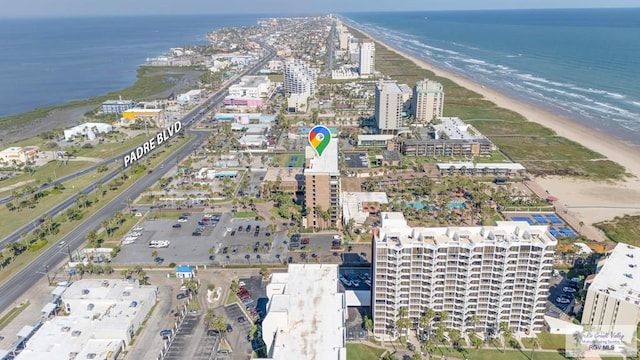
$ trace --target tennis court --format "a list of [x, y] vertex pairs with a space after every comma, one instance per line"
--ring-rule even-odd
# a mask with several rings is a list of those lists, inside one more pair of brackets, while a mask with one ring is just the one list
[[506, 217], [512, 221], [521, 221], [526, 222], [530, 225], [548, 225], [550, 234], [557, 238], [572, 237], [578, 237], [579, 235], [566, 224], [557, 214], [543, 213], [525, 214], [519, 213], [512, 216], [508, 216]]
[[302, 167], [304, 163], [304, 156], [302, 155], [290, 155], [287, 162], [287, 167]]

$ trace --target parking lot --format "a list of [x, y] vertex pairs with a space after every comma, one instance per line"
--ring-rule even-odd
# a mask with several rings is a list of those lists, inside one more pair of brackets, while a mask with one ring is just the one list
[[367, 153], [344, 153], [345, 161], [348, 168], [369, 168], [369, 162], [368, 158]]
[[[569, 313], [574, 303], [574, 297], [578, 290], [577, 288], [577, 284], [561, 275], [559, 275], [552, 278], [549, 290], [549, 302], [554, 305], [550, 308], [550, 312], [554, 312], [553, 306], [564, 313]], [[560, 299], [566, 299], [564, 301]]]
[[313, 262], [328, 262], [333, 263], [340, 262], [354, 264], [364, 264], [368, 263], [371, 248], [370, 244], [357, 244], [347, 245], [344, 239], [340, 240], [334, 238], [334, 234], [299, 234], [299, 236], [292, 236], [285, 240], [289, 249], [289, 253], [286, 260], [290, 263]]
[[268, 229], [268, 222], [264, 221], [258, 221], [252, 218], [247, 218], [243, 219], [231, 219], [223, 226], [222, 220], [215, 230], [213, 235], [216, 240], [217, 252], [210, 259], [210, 261], [221, 266], [235, 264], [276, 263], [280, 263], [282, 258], [286, 255], [286, 235], [284, 231], [273, 233]]
[[174, 338], [164, 359], [167, 360], [179, 360], [185, 358], [185, 352], [189, 351], [191, 347], [191, 339], [195, 332], [201, 319], [201, 315], [191, 315], [187, 314], [181, 326], [178, 330]]

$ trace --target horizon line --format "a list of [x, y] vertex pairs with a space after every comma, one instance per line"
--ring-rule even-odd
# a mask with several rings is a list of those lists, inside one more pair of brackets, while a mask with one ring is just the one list
[[191, 13], [169, 14], [165, 13], [147, 14], [88, 14], [68, 15], [62, 14], [58, 15], [34, 16], [22, 15], [14, 16], [0, 16], [0, 20], [55, 19], [103, 18], [116, 17], [175, 17], [186, 16], [190, 17], [197, 16], [262, 16], [274, 18], [281, 18], [305, 16], [319, 16], [349, 14], [368, 14], [391, 13], [422, 12], [467, 12], [512, 11], [563, 10], [604, 10], [627, 9], [640, 9], [640, 6], [627, 6], [615, 7], [603, 6], [601, 7], [566, 7], [550, 8], [546, 7], [536, 8], [480, 8], [458, 9], [413, 9], [391, 10], [357, 11], [343, 11], [303, 12], [281, 13], [266, 12], [244, 13], [223, 12], [215, 13]]

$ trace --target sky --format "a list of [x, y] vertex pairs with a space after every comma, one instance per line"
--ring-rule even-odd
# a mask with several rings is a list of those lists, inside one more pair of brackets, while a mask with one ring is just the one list
[[62, 17], [116, 15], [167, 15], [190, 14], [240, 14], [245, 13], [256, 14], [260, 13], [273, 14], [299, 14], [377, 11], [449, 10], [502, 9], [559, 8], [627, 7], [640, 7], [639, 0], [459, 0], [319, 0], [244, 0], [236, 1], [214, 0], [88, 0], [3, 0], [0, 17]]

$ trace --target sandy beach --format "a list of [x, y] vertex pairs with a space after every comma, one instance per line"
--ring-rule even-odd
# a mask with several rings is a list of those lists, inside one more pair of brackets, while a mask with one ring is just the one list
[[432, 72], [439, 76], [449, 79], [466, 88], [476, 92], [499, 106], [516, 112], [524, 116], [530, 121], [538, 123], [553, 130], [559, 135], [600, 153], [609, 159], [625, 167], [631, 176], [624, 181], [603, 183], [571, 178], [559, 177], [536, 178], [538, 183], [555, 196], [586, 224], [609, 219], [626, 214], [640, 214], [640, 146], [624, 143], [613, 137], [594, 130], [575, 121], [523, 102], [454, 73], [442, 69], [411, 55], [393, 48], [387, 44], [365, 33], [390, 50], [414, 62], [419, 66]]

